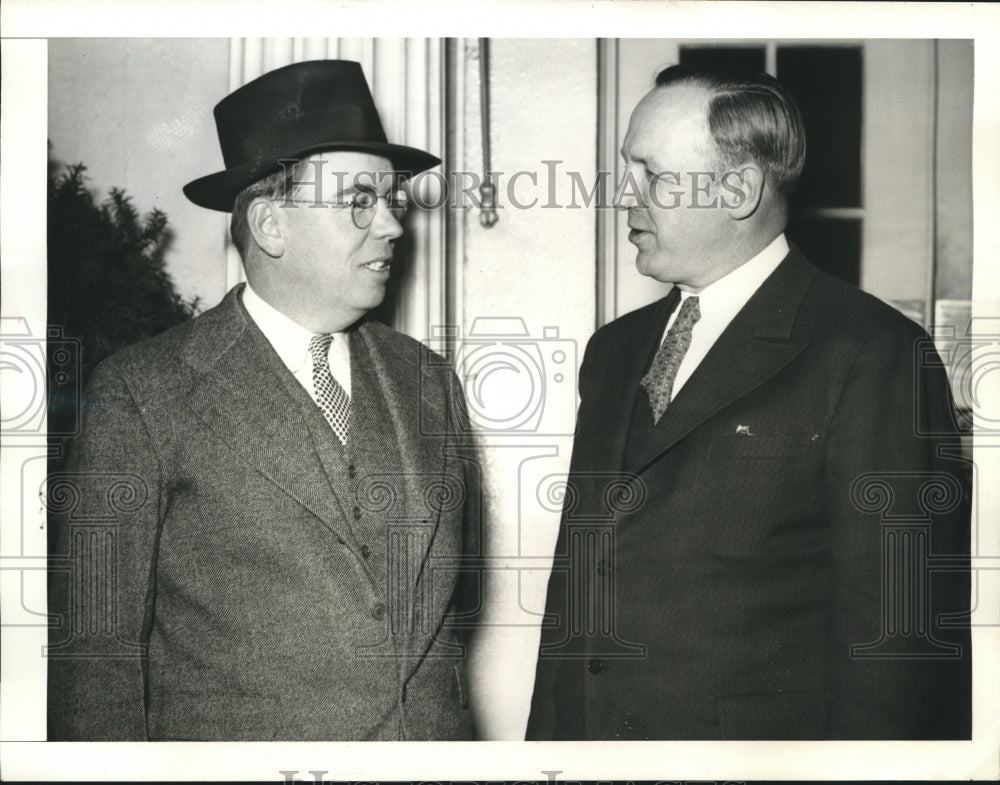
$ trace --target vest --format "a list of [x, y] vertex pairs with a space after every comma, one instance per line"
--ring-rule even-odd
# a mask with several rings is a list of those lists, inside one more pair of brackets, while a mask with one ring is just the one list
[[[387, 551], [387, 532], [394, 519], [405, 518], [406, 506], [405, 478], [392, 417], [375, 374], [366, 344], [355, 330], [350, 335], [351, 369], [351, 414], [347, 446], [341, 445], [324, 419], [319, 433], [314, 435], [320, 448], [320, 457], [355, 539], [358, 553], [380, 596], [388, 598], [391, 592], [387, 583], [390, 556]], [[311, 418], [310, 428], [314, 427], [315, 419]]]
[[349, 333], [351, 362], [351, 414], [347, 445], [342, 445], [310, 394], [289, 374], [283, 374], [287, 389], [298, 403], [332, 490], [338, 500], [351, 536], [346, 543], [357, 557], [359, 579], [368, 580], [381, 600], [382, 612], [390, 619], [391, 629], [401, 629], [410, 611], [410, 599], [395, 587], [401, 582], [392, 576], [392, 569], [403, 557], [390, 556], [387, 535], [394, 522], [406, 519], [407, 500], [405, 478], [392, 416], [381, 390], [365, 340], [354, 329]]

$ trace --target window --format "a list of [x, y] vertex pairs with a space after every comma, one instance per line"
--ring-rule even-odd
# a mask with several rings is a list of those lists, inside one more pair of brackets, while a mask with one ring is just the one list
[[863, 51], [860, 46], [816, 46], [767, 43], [740, 47], [726, 46], [680, 45], [679, 62], [684, 65], [714, 64], [742, 70], [765, 71], [779, 79], [799, 104], [806, 130], [808, 153], [806, 165], [791, 205], [792, 212], [787, 234], [818, 267], [855, 285], [860, 283], [863, 225], [862, 141]]

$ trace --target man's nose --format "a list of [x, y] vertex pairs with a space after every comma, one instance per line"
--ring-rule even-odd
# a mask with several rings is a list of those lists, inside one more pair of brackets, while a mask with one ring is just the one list
[[400, 221], [384, 200], [380, 199], [376, 209], [376, 214], [371, 229], [372, 233], [381, 238], [393, 240], [401, 236], [405, 232]]
[[617, 185], [612, 205], [615, 209], [628, 209], [641, 206], [640, 202], [635, 191], [635, 182], [626, 171]]

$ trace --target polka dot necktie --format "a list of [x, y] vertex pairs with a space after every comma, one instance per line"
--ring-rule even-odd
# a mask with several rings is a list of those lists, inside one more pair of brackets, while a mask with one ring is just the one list
[[316, 400], [321, 410], [341, 443], [346, 445], [350, 413], [350, 399], [340, 384], [334, 378], [329, 367], [328, 350], [333, 339], [333, 335], [315, 335], [310, 339], [309, 349], [312, 359], [312, 376]]
[[658, 423], [671, 400], [673, 388], [679, 367], [690, 346], [693, 328], [700, 318], [698, 296], [691, 296], [685, 299], [676, 318], [656, 354], [649, 370], [639, 383], [647, 393], [654, 423]]

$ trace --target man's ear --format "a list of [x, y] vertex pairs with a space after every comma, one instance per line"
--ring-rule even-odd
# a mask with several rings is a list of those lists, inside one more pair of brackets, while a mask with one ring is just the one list
[[249, 229], [257, 246], [266, 254], [273, 258], [281, 257], [284, 252], [284, 237], [276, 206], [273, 202], [262, 197], [258, 197], [252, 201], [247, 210], [247, 221]]
[[721, 201], [724, 207], [729, 210], [731, 217], [737, 220], [743, 220], [754, 214], [760, 206], [765, 185], [764, 173], [756, 163], [749, 163], [726, 172], [721, 179]]

